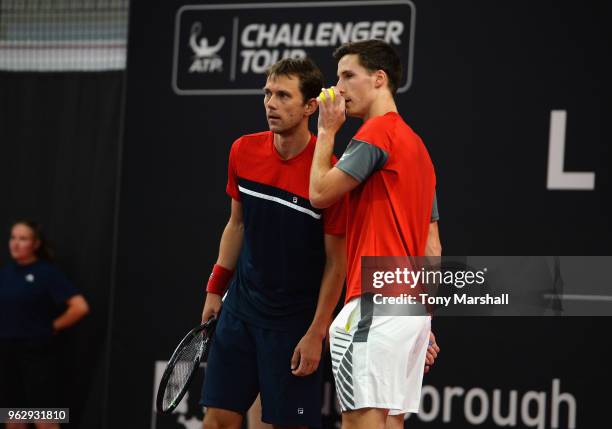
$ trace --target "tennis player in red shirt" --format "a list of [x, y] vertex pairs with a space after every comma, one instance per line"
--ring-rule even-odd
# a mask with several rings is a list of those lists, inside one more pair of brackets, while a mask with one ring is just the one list
[[[346, 202], [340, 201], [321, 211], [311, 206], [308, 196], [310, 168], [317, 138], [308, 130], [308, 119], [317, 109], [316, 97], [323, 82], [320, 70], [311, 60], [286, 58], [273, 65], [268, 71], [262, 95], [269, 130], [241, 136], [233, 144], [230, 151], [226, 192], [231, 199], [231, 214], [221, 238], [218, 259], [208, 283], [202, 320], [219, 317], [208, 360], [201, 404], [207, 408], [202, 428], [238, 429], [242, 427], [243, 416], [260, 393], [262, 408], [262, 420], [278, 428], [321, 427], [321, 387], [323, 370], [319, 364], [328, 327], [340, 296], [346, 269], [345, 262]], [[221, 298], [227, 290], [225, 302]]]
[[[430, 316], [376, 316], [361, 301], [366, 299], [361, 290], [361, 256], [438, 256], [441, 252], [436, 221], [435, 186], [436, 180], [432, 162], [422, 140], [404, 121], [398, 113], [394, 98], [401, 76], [400, 59], [392, 47], [383, 41], [370, 40], [342, 45], [334, 53], [338, 66], [338, 80], [333, 101], [328, 90], [319, 100], [318, 138], [311, 170], [309, 196], [313, 207], [322, 208], [330, 206], [348, 193], [349, 197], [347, 225], [347, 290], [345, 306], [330, 327], [330, 341], [336, 389], [343, 413], [343, 429], [366, 428], [403, 427], [404, 413], [418, 412], [428, 341], [436, 343], [430, 333]], [[336, 133], [345, 121], [345, 115], [361, 118], [364, 122], [335, 166], [330, 163]]]

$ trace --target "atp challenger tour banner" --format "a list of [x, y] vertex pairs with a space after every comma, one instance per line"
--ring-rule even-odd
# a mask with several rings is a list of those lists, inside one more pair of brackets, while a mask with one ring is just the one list
[[[443, 255], [484, 255], [449, 257], [429, 277], [403, 264], [374, 266], [369, 277], [373, 293], [390, 288], [383, 310], [402, 311], [413, 292], [402, 291], [425, 276], [427, 288], [438, 287], [421, 305], [434, 307], [432, 326], [442, 351], [423, 381], [421, 412], [406, 421], [406, 428], [591, 428], [608, 421], [606, 386], [612, 385], [610, 329], [612, 302], [609, 255], [612, 241], [611, 167], [612, 70], [610, 52], [612, 10], [606, 2], [449, 0], [300, 2], [243, 0], [156, 1], [131, 2], [117, 263], [105, 428], [123, 427], [167, 429], [201, 428], [200, 388], [206, 371], [201, 369], [184, 402], [172, 416], [156, 415], [152, 401], [160, 372], [184, 334], [200, 323], [206, 281], [219, 253], [219, 240], [229, 218], [231, 198], [225, 193], [230, 146], [239, 136], [268, 129], [262, 95], [266, 67], [282, 57], [310, 55], [323, 69], [327, 86], [338, 82], [332, 53], [342, 42], [377, 37], [391, 42], [401, 56], [404, 74], [396, 100], [399, 114], [422, 139], [435, 166]], [[321, 411], [324, 429], [338, 428], [341, 421], [327, 354]], [[336, 155], [340, 155], [362, 122], [349, 117], [334, 141]], [[96, 401], [90, 413], [96, 421], [100, 411]], [[309, 126], [316, 135], [316, 112]], [[227, 380], [237, 390], [242, 380]], [[287, 237], [299, 246], [300, 236]]]
[[261, 76], [269, 66], [283, 58], [302, 58], [307, 56], [315, 60], [326, 76], [335, 76], [337, 66], [330, 54], [334, 48], [344, 43], [375, 38], [384, 40], [394, 46], [401, 55], [402, 66], [404, 71], [398, 92], [405, 92], [410, 86], [412, 78], [415, 7], [410, 0], [391, 0], [383, 2], [367, 1], [333, 2], [303, 2], [185, 5], [176, 12], [172, 85], [175, 92], [180, 95], [200, 95], [261, 94]]

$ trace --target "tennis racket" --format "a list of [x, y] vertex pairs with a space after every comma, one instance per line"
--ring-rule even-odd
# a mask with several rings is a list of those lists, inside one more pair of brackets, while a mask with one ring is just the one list
[[176, 408], [187, 391], [190, 384], [201, 362], [206, 362], [212, 339], [217, 319], [213, 318], [205, 323], [191, 330], [182, 340], [176, 348], [171, 357], [162, 376], [157, 392], [156, 405], [158, 413], [169, 414]]

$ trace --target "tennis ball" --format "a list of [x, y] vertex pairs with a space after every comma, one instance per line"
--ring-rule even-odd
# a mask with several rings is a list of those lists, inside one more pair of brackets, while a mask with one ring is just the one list
[[[334, 102], [335, 98], [335, 92], [332, 86], [328, 90], [330, 97], [331, 102]], [[325, 101], [326, 99], [325, 90], [322, 90], [319, 95], [319, 99], [322, 101]]]

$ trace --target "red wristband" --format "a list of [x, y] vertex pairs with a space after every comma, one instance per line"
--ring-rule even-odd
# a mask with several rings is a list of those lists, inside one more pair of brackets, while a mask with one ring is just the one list
[[228, 287], [229, 282], [233, 276], [233, 272], [221, 266], [222, 265], [215, 264], [213, 268], [212, 272], [209, 278], [206, 289], [208, 293], [209, 292], [223, 296]]

